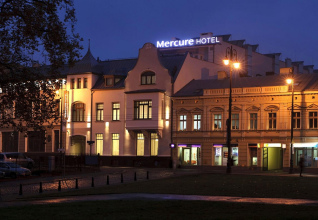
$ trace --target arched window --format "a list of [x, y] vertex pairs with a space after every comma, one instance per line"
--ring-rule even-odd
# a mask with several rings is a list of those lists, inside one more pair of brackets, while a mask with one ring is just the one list
[[79, 103], [74, 103], [72, 107], [72, 121], [75, 122], [82, 122], [84, 121], [85, 105], [86, 104], [82, 103], [78, 102]]
[[155, 73], [151, 71], [148, 71], [141, 74], [141, 85], [148, 85], [155, 84], [156, 82], [156, 78]]

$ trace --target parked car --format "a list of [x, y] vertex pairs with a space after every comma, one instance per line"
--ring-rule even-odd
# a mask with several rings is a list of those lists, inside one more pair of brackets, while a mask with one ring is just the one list
[[34, 165], [34, 161], [30, 158], [25, 155], [25, 154], [18, 152], [4, 152], [0, 153], [0, 161], [6, 162], [10, 162], [18, 164], [23, 167], [25, 167], [29, 169], [32, 169]]
[[8, 176], [12, 178], [16, 178], [18, 176], [29, 176], [31, 175], [31, 171], [29, 169], [21, 167], [20, 165], [10, 162], [0, 162], [0, 172], [4, 172], [6, 177], [7, 176]]

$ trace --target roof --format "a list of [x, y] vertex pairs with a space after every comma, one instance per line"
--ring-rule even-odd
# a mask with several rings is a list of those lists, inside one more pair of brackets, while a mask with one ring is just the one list
[[[229, 88], [230, 83], [229, 78], [218, 80], [219, 79], [204, 80], [193, 80], [191, 81], [174, 95], [175, 97], [192, 96], [203, 96], [203, 89], [220, 89]], [[232, 88], [255, 87], [261, 87], [282, 86], [286, 85], [286, 79], [289, 78], [285, 75], [274, 75], [270, 76], [248, 77], [232, 78]], [[318, 74], [295, 74], [294, 77], [295, 80], [294, 89], [295, 92], [300, 91], [313, 91], [318, 90]]]
[[168, 69], [169, 73], [173, 80], [174, 82], [177, 77], [182, 67], [187, 55], [187, 52], [186, 54], [178, 55], [172, 55], [160, 56], [159, 59], [162, 65], [167, 69]]
[[68, 73], [71, 74], [85, 73], [86, 72], [99, 73], [98, 68], [96, 68], [98, 64], [97, 60], [95, 59], [91, 53], [90, 49], [89, 48], [85, 56], [78, 62], [72, 67], [70, 68]]

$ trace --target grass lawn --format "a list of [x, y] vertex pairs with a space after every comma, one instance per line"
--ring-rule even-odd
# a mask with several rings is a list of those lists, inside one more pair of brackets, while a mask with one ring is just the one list
[[[162, 218], [171, 219], [318, 219], [317, 206], [266, 205], [260, 204], [216, 202], [192, 201], [171, 201], [139, 200], [135, 201], [131, 200], [121, 200], [113, 201], [83, 202], [60, 204], [18, 207], [0, 208], [0, 215], [1, 219], [21, 219], [21, 215], [25, 219], [86, 219], [90, 218], [101, 219], [158, 219]], [[294, 177], [242, 175], [210, 174], [201, 174], [180, 177], [120, 184], [107, 186], [100, 188], [81, 189], [53, 194], [44, 194], [40, 196], [45, 198], [55, 196], [80, 195], [100, 194], [123, 193], [159, 193], [172, 194], [228, 196], [281, 198], [318, 199], [318, 178], [310, 177]], [[42, 199], [38, 197], [31, 199]]]

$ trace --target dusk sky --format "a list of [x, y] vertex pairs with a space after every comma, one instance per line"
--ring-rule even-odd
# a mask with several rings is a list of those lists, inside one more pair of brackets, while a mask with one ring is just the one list
[[259, 44], [258, 53], [281, 53], [280, 59], [290, 58], [294, 61], [304, 61], [304, 65], [315, 65], [314, 69], [318, 69], [318, 0], [228, 0], [224, 1], [208, 0], [134, 0], [90, 0], [74, 0], [77, 18], [77, 31], [84, 40], [82, 44], [84, 48], [82, 54], [85, 55], [88, 47], [88, 39], [91, 39], [91, 50], [96, 59], [98, 57], [102, 60], [113, 59], [134, 58], [138, 56], [138, 51], [147, 41], [154, 44], [158, 41], [169, 40], [174, 37], [185, 39], [197, 37], [202, 33], [211, 32], [215, 35], [232, 34], [231, 40], [238, 40], [245, 39], [247, 44]]

